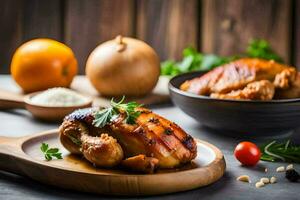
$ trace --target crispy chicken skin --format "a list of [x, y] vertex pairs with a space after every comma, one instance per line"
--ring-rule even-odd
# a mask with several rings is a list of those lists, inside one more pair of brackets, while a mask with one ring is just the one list
[[137, 125], [129, 125], [125, 123], [123, 118], [121, 117], [114, 122], [111, 126], [112, 130], [112, 136], [118, 139], [127, 157], [143, 154], [150, 157], [156, 157], [159, 161], [159, 167], [164, 168], [172, 168], [188, 162], [196, 157], [196, 144], [192, 137], [190, 136], [175, 124], [152, 112], [146, 109], [141, 109], [141, 115], [137, 119]]
[[277, 74], [276, 74], [274, 82], [273, 82], [275, 87], [279, 89], [288, 89], [295, 84], [294, 82], [296, 81], [297, 77], [297, 72], [292, 70], [286, 69], [283, 70], [283, 71]]
[[274, 99], [282, 99], [299, 98], [300, 96], [300, 73], [298, 72], [296, 77], [294, 81], [294, 83], [293, 81], [288, 89], [277, 89], [275, 95]]
[[158, 167], [159, 161], [158, 159], [150, 157], [146, 157], [145, 155], [141, 154], [140, 155], [134, 156], [126, 159], [121, 162], [122, 166], [133, 171], [149, 173], [153, 173], [156, 169]]
[[62, 145], [70, 152], [74, 154], [82, 154], [81, 149], [80, 151], [81, 145], [81, 135], [84, 135], [88, 133], [88, 131], [85, 125], [78, 121], [73, 121], [75, 120], [69, 121], [70, 120], [65, 120], [63, 124], [61, 125], [59, 129], [60, 134], [60, 138], [59, 136]]
[[[126, 160], [122, 162], [122, 165], [134, 171], [144, 171], [146, 173], [150, 172], [157, 168], [173, 168], [189, 162], [197, 156], [197, 149], [196, 143], [192, 137], [185, 132], [177, 125], [145, 108], [137, 108], [141, 113], [136, 120], [136, 124], [128, 124], [124, 121], [126, 115], [120, 114], [114, 121], [102, 128], [93, 127], [93, 109], [88, 109], [78, 110], [67, 116], [60, 127], [60, 139], [63, 145], [72, 153], [83, 154], [86, 159], [99, 166], [106, 166], [102, 164], [102, 158], [117, 157], [112, 159], [119, 163], [120, 154], [121, 150], [116, 150], [120, 153], [113, 153], [113, 150], [106, 151], [102, 151], [100, 146], [93, 150], [94, 146], [99, 143], [103, 143], [103, 132], [108, 134], [105, 138], [110, 137], [115, 139], [108, 139], [108, 143], [115, 143], [119, 144]], [[90, 147], [93, 151], [87, 154], [85, 153]], [[134, 167], [134, 163], [138, 162], [139, 159], [141, 164]], [[74, 138], [79, 139], [80, 143], [75, 141]], [[135, 157], [142, 154], [145, 157]], [[112, 146], [118, 146], [115, 144], [109, 144]]]
[[117, 165], [122, 161], [123, 157], [123, 151], [117, 140], [107, 134], [102, 134], [98, 137], [99, 136], [90, 136], [84, 133], [81, 137], [82, 145], [82, 150], [81, 148], [82, 153], [86, 159], [97, 166], [104, 167], [112, 167]]
[[[251, 58], [244, 58], [229, 63], [214, 69], [202, 76], [194, 79], [185, 81], [180, 87], [180, 89], [189, 92], [201, 95], [210, 95], [214, 96], [218, 98], [228, 98], [232, 95], [235, 100], [235, 96], [239, 96], [236, 91], [246, 89], [248, 84], [254, 82], [264, 80], [270, 81], [274, 85], [276, 94], [277, 89], [289, 89], [293, 86], [297, 76], [297, 71], [293, 67], [277, 63], [273, 61], [269, 61], [261, 59]], [[250, 100], [252, 96], [251, 94], [249, 99], [246, 95], [245, 98]], [[237, 99], [243, 99], [242, 95]], [[256, 94], [253, 98], [257, 99]], [[266, 100], [265, 98], [260, 100]], [[230, 95], [228, 96], [228, 92]]]
[[262, 100], [270, 100], [272, 99], [274, 95], [275, 89], [274, 85], [269, 81], [267, 80], [260, 80], [262, 81], [257, 81], [250, 83], [244, 88], [239, 90], [235, 90], [228, 93], [223, 94], [217, 93], [212, 93], [210, 96], [214, 98], [227, 99], [243, 99]]

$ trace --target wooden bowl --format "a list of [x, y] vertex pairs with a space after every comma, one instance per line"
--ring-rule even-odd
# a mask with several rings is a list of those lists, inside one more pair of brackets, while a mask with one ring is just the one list
[[202, 75], [207, 72], [193, 72], [176, 76], [170, 80], [169, 85], [170, 96], [175, 105], [176, 105], [184, 112], [195, 119], [203, 125], [219, 130], [224, 133], [228, 134], [229, 132], [233, 135], [244, 136], [271, 136], [288, 133], [300, 126], [300, 98], [294, 99], [273, 100], [267, 101], [235, 100], [227, 100], [211, 98], [206, 96], [198, 95], [186, 92], [179, 89], [180, 85], [185, 81]]
[[69, 114], [75, 110], [83, 108], [91, 107], [93, 102], [93, 99], [89, 97], [84, 96], [87, 100], [87, 102], [83, 104], [75, 106], [60, 107], [44, 106], [39, 105], [32, 103], [31, 98], [36, 95], [42, 92], [44, 92], [43, 91], [32, 93], [25, 95], [23, 95], [3, 90], [0, 90], [0, 109], [25, 109], [29, 111], [34, 117], [45, 121], [60, 121], [68, 114]]
[[44, 121], [48, 121], [52, 122], [61, 120], [67, 115], [78, 109], [87, 108], [92, 106], [92, 99], [88, 97], [84, 97], [88, 99], [86, 103], [74, 106], [69, 106], [63, 107], [57, 106], [59, 107], [47, 106], [43, 106], [32, 103], [31, 98], [41, 92], [36, 92], [25, 96], [24, 98], [25, 108], [35, 117]]

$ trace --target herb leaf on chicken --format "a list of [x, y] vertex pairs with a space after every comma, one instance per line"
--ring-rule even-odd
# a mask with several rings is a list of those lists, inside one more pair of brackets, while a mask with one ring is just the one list
[[123, 97], [119, 102], [115, 102], [112, 98], [110, 105], [111, 103], [111, 107], [100, 110], [96, 112], [94, 116], [95, 118], [93, 122], [93, 124], [97, 127], [102, 128], [107, 124], [111, 122], [116, 118], [118, 117], [120, 113], [125, 113], [126, 117], [125, 122], [128, 124], [135, 124], [137, 117], [141, 114], [140, 111], [137, 111], [136, 108], [143, 106], [135, 102], [132, 102], [124, 103], [125, 98], [123, 95]]

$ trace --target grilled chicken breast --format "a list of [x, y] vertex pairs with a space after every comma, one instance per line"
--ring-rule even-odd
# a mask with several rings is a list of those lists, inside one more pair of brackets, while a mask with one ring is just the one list
[[[260, 96], [260, 94], [254, 95], [255, 91], [251, 89], [252, 94], [248, 96], [243, 94], [242, 90], [245, 88], [247, 90], [247, 85], [257, 81], [256, 85], [260, 88], [264, 86], [268, 87], [271, 92], [269, 84], [262, 84], [261, 80], [269, 81], [274, 85], [275, 91], [279, 91], [293, 89], [294, 92], [298, 84], [294, 84], [297, 78], [297, 72], [295, 68], [274, 62], [261, 59], [249, 58], [244, 58], [229, 63], [214, 69], [200, 77], [185, 81], [180, 87], [181, 90], [201, 95], [213, 96], [217, 98], [246, 99], [252, 99], [269, 100], [269, 98], [265, 98], [265, 94], [263, 98], [256, 98]], [[257, 93], [261, 93], [262, 90], [257, 90]], [[253, 84], [248, 87], [253, 88]]]
[[[121, 147], [124, 153], [124, 158], [128, 158], [123, 162], [123, 166], [128, 167], [135, 170], [135, 165], [131, 164], [137, 162], [137, 160], [143, 160], [144, 164], [136, 166], [136, 170], [139, 171], [144, 168], [146, 173], [158, 167], [161, 168], [173, 168], [182, 164], [189, 162], [196, 157], [197, 153], [196, 144], [193, 138], [185, 132], [177, 125], [145, 108], [137, 108], [141, 113], [137, 119], [135, 124], [127, 124], [125, 121], [125, 114], [121, 114], [109, 124], [102, 128], [93, 127], [94, 114], [95, 110], [91, 109], [85, 109], [76, 111], [66, 117], [60, 128], [60, 138], [63, 145], [71, 152], [77, 153], [82, 152], [82, 137], [87, 137], [83, 135], [93, 136], [98, 143], [101, 143], [100, 139], [101, 134], [106, 133], [117, 140]], [[89, 148], [93, 143], [92, 138], [88, 137], [88, 141]], [[94, 160], [88, 155], [82, 154], [92, 162]], [[110, 163], [111, 166], [120, 163], [119, 159], [115, 159], [118, 163]], [[136, 158], [128, 159], [131, 157], [135, 157]], [[143, 168], [142, 166], [148, 166]]]

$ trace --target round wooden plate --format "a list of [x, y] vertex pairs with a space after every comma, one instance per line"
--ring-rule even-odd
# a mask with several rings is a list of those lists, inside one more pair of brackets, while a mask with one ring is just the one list
[[[197, 139], [198, 156], [192, 163], [173, 170], [160, 170], [154, 174], [135, 174], [119, 169], [104, 169], [96, 168], [81, 157], [69, 154], [60, 143], [58, 139], [58, 130], [52, 130], [35, 135], [19, 138], [0, 137], [0, 169], [26, 176], [41, 182], [63, 188], [72, 189], [80, 191], [113, 195], [126, 195], [130, 196], [147, 195], [162, 194], [189, 190], [211, 184], [221, 178], [225, 171], [225, 161], [222, 152], [213, 145]], [[48, 143], [50, 147], [58, 147], [63, 153], [63, 159], [59, 160], [45, 161], [40, 148], [42, 142]]]

